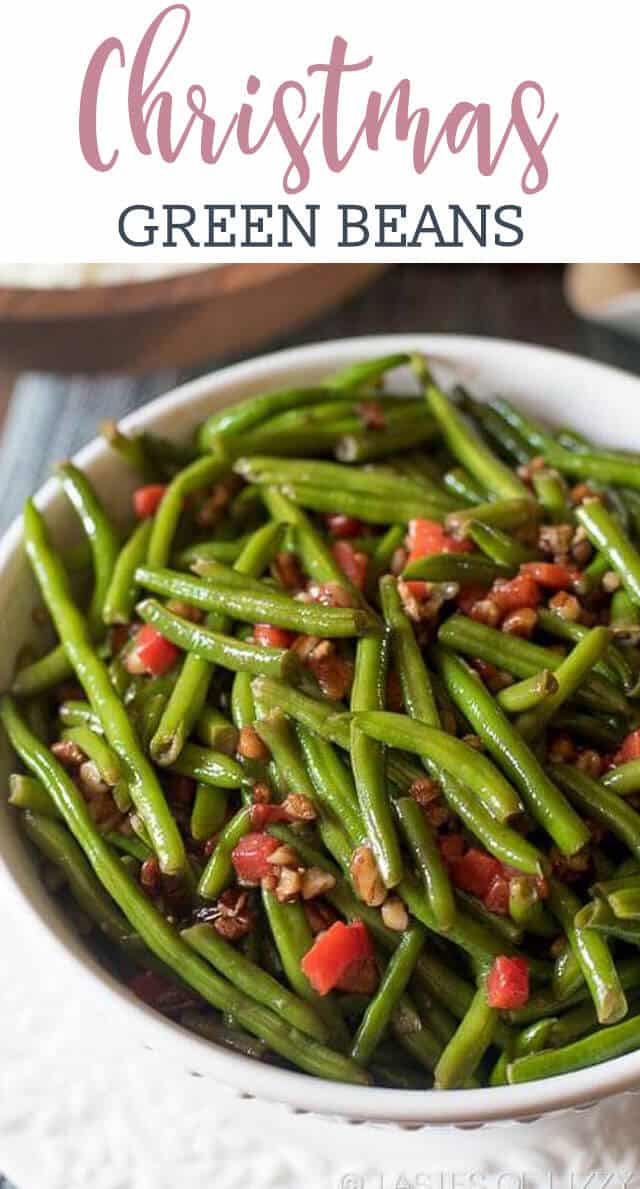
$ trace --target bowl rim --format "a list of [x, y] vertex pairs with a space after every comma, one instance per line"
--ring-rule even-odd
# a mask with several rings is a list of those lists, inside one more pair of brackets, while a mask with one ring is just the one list
[[[139, 1034], [146, 1044], [171, 1058], [187, 1072], [201, 1071], [249, 1096], [285, 1104], [299, 1112], [312, 1112], [345, 1120], [422, 1125], [478, 1126], [487, 1123], [530, 1119], [556, 1111], [584, 1107], [604, 1097], [640, 1088], [640, 1050], [580, 1071], [520, 1085], [469, 1090], [415, 1092], [375, 1087], [359, 1087], [314, 1078], [301, 1072], [278, 1069], [221, 1048], [198, 1037], [144, 1005], [86, 950], [75, 952], [70, 943], [55, 932], [19, 880], [3, 848], [0, 852], [0, 889], [11, 897], [27, 926], [58, 960], [72, 959], [74, 976], [93, 997], [98, 993], [102, 1006], [119, 1014], [121, 1024], [128, 1020], [132, 1035]], [[534, 355], [539, 363], [544, 357], [566, 371], [599, 373], [603, 383], [637, 389], [638, 379], [624, 370], [552, 348], [517, 341], [476, 336], [415, 334], [365, 336], [325, 341], [264, 354], [221, 369], [178, 386], [122, 419], [125, 430], [149, 429], [161, 416], [178, 412], [193, 401], [242, 384], [260, 389], [274, 372], [328, 370], [373, 353], [419, 350], [458, 366], [472, 361], [489, 370], [496, 352], [520, 366]], [[21, 548], [21, 517], [17, 516], [0, 541], [0, 581]], [[90, 467], [108, 454], [108, 445], [96, 437], [74, 456], [78, 465]], [[45, 511], [57, 490], [56, 480], [48, 479], [35, 495], [38, 506]]]

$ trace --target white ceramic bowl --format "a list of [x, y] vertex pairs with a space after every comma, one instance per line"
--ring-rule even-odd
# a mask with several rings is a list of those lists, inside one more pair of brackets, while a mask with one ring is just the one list
[[[579, 1073], [521, 1086], [465, 1091], [420, 1093], [336, 1084], [267, 1066], [221, 1049], [189, 1033], [147, 1008], [98, 965], [41, 883], [4, 799], [0, 802], [0, 893], [3, 910], [14, 914], [30, 943], [40, 946], [42, 954], [65, 959], [70, 981], [109, 1012], [120, 1032], [163, 1053], [168, 1077], [194, 1072], [231, 1085], [248, 1094], [288, 1104], [291, 1108], [350, 1119], [392, 1122], [408, 1125], [443, 1124], [474, 1126], [496, 1120], [522, 1120], [553, 1111], [586, 1105], [608, 1095], [640, 1087], [640, 1051]], [[498, 340], [416, 335], [366, 338], [324, 343], [256, 358], [185, 385], [129, 417], [124, 424], [130, 430], [152, 429], [179, 439], [209, 412], [259, 391], [313, 381], [338, 368], [367, 357], [402, 350], [418, 350], [453, 366], [478, 394], [497, 392], [512, 395], [518, 404], [556, 425], [570, 425], [604, 444], [640, 448], [640, 381], [622, 372], [556, 351]], [[0, 686], [7, 685], [18, 648], [36, 632], [29, 612], [38, 599], [21, 546], [21, 525], [15, 522], [0, 544], [0, 620], [3, 646], [0, 661]], [[126, 517], [133, 482], [124, 464], [99, 441], [94, 441], [77, 456], [116, 516]], [[77, 536], [77, 526], [55, 481], [48, 481], [37, 498], [58, 541], [68, 543]], [[0, 760], [3, 787], [12, 764], [3, 739]], [[46, 994], [46, 984], [33, 993]]]

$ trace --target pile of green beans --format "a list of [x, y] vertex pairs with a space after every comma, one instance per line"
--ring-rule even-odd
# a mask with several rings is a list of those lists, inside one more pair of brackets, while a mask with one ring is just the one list
[[[106, 439], [133, 476], [136, 509], [156, 509], [120, 531], [88, 477], [70, 462], [57, 467], [58, 480], [83, 529], [82, 543], [61, 550], [32, 500], [24, 508], [25, 551], [55, 635], [48, 652], [21, 654], [0, 717], [17, 760], [6, 795], [48, 886], [65, 904], [96, 954], [148, 1003], [207, 1040], [321, 1078], [423, 1091], [498, 1085], [554, 1076], [635, 1050], [640, 1038], [640, 455], [595, 447], [573, 431], [551, 432], [502, 399], [483, 404], [461, 389], [447, 396], [424, 358], [400, 353], [358, 363], [314, 385], [258, 394], [211, 415], [185, 444], [103, 426]], [[367, 951], [331, 974], [329, 991], [305, 973], [309, 951], [319, 954], [341, 923], [365, 930]], [[516, 967], [529, 981], [517, 994], [497, 976]]]

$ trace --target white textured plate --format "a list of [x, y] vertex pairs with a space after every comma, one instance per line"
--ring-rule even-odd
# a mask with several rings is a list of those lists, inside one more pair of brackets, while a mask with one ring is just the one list
[[[155, 1071], [154, 1093], [173, 1092], [180, 1114], [188, 1070], [299, 1109], [349, 1118], [412, 1124], [431, 1123], [472, 1125], [495, 1120], [524, 1117], [578, 1105], [640, 1085], [640, 1054], [633, 1054], [597, 1068], [532, 1085], [486, 1090], [420, 1094], [331, 1084], [291, 1072], [277, 1070], [222, 1051], [189, 1034], [139, 1004], [96, 965], [33, 876], [33, 869], [6, 806], [0, 806], [2, 904], [14, 916], [20, 937], [36, 938], [41, 974], [32, 991], [40, 1006], [54, 1002], [48, 987], [50, 966], [64, 956], [63, 966], [74, 1002], [91, 1001], [91, 1014], [100, 1012], [99, 1037], [123, 1039], [135, 1064], [142, 1043], [149, 1046], [163, 1058]], [[624, 373], [557, 352], [493, 340], [421, 336], [394, 336], [329, 343], [280, 353], [237, 366], [191, 384], [129, 418], [126, 425], [182, 436], [210, 409], [260, 390], [314, 380], [334, 369], [377, 353], [417, 349], [452, 364], [475, 390], [509, 392], [524, 406], [557, 424], [569, 423], [604, 443], [640, 446], [640, 383]], [[0, 684], [6, 683], [17, 647], [34, 631], [29, 612], [35, 597], [19, 543], [20, 527], [14, 524], [0, 548], [0, 619], [3, 647], [0, 657]], [[132, 484], [121, 462], [96, 442], [78, 456], [113, 509], [124, 512]], [[75, 529], [72, 515], [52, 482], [45, 487], [38, 499], [59, 539], [67, 541]], [[89, 1045], [93, 1020], [78, 1010], [74, 1025]], [[11, 1043], [14, 1029], [9, 1014], [0, 1015], [0, 1033]], [[117, 1096], [121, 1065], [113, 1058], [108, 1082]], [[31, 1063], [38, 1055], [30, 1051], [23, 1059]]]

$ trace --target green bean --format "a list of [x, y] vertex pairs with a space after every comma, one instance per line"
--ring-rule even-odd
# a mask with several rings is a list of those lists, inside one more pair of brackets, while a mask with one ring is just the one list
[[389, 424], [389, 417], [384, 419], [388, 422], [383, 429], [361, 429], [343, 434], [337, 440], [334, 453], [337, 459], [345, 463], [359, 463], [387, 457], [397, 451], [433, 441], [438, 434], [438, 425], [422, 411], [417, 413], [411, 409], [407, 409], [403, 417], [396, 420], [394, 424]]
[[554, 1049], [563, 1047], [574, 1042], [584, 1035], [594, 1031], [599, 1027], [596, 1010], [591, 1002], [586, 1002], [578, 1005], [562, 1016], [551, 1021], [552, 1025], [548, 1037], [549, 1043], [545, 1047]]
[[640, 791], [640, 760], [632, 760], [616, 766], [607, 771], [602, 778], [602, 785], [619, 797], [631, 796]]
[[549, 1018], [534, 1022], [517, 1035], [511, 1056], [507, 1052], [503, 1052], [495, 1065], [490, 1078], [490, 1086], [507, 1085], [507, 1071], [510, 1060], [521, 1056], [539, 1052], [551, 1046], [554, 1026], [558, 1021], [553, 1018]]
[[113, 831], [108, 831], [104, 836], [107, 842], [117, 850], [137, 860], [140, 865], [142, 863], [151, 856], [152, 852], [141, 839], [133, 835], [128, 835], [115, 830]]
[[445, 1048], [434, 1071], [436, 1089], [452, 1089], [463, 1086], [475, 1072], [486, 1051], [493, 1041], [497, 1014], [488, 1004], [486, 990], [482, 985], [476, 992], [470, 1007], [451, 1040]]
[[242, 837], [251, 831], [251, 806], [244, 806], [226, 823], [219, 835], [214, 849], [201, 876], [198, 886], [198, 893], [204, 900], [215, 900], [231, 881], [233, 873], [231, 853]]
[[439, 425], [448, 447], [460, 464], [466, 468], [477, 481], [498, 499], [507, 499], [527, 495], [527, 489], [510, 468], [497, 458], [463, 415], [434, 383], [425, 360], [421, 358], [413, 362], [420, 382], [424, 385], [427, 404], [431, 413]]
[[[191, 652], [185, 659], [177, 681], [151, 741], [151, 754], [158, 763], [167, 764], [177, 757], [190, 733], [204, 711], [204, 705], [213, 671], [211, 662]], [[251, 578], [260, 574], [265, 569], [279, 545], [282, 537], [281, 525], [269, 524], [258, 530], [250, 536], [238, 557], [231, 573]], [[213, 610], [207, 617], [205, 627], [222, 632], [229, 629], [229, 619]]]
[[[368, 494], [379, 497], [387, 495], [394, 498], [398, 495], [399, 481], [397, 473], [389, 467], [378, 466], [346, 468], [336, 463], [306, 459], [284, 459], [276, 457], [247, 457], [236, 460], [233, 469], [247, 480], [256, 483], [280, 486], [288, 482], [310, 484], [314, 486], [325, 487], [335, 496], [337, 490]], [[405, 491], [417, 498], [424, 498], [424, 484], [404, 478], [400, 484]], [[451, 508], [453, 503], [444, 492], [438, 492], [434, 487], [429, 496], [441, 500], [443, 507]]]
[[203, 708], [195, 724], [195, 733], [200, 743], [214, 750], [222, 752], [230, 756], [235, 756], [239, 738], [239, 730], [222, 712], [215, 707], [207, 704]]
[[476, 673], [454, 654], [442, 648], [433, 649], [439, 670], [451, 695], [489, 751], [498, 761], [520, 791], [531, 813], [565, 854], [574, 854], [591, 838], [588, 829], [543, 770], [536, 757], [503, 713]]
[[202, 560], [212, 560], [220, 562], [226, 565], [232, 565], [238, 558], [249, 541], [251, 534], [246, 534], [233, 540], [228, 541], [215, 539], [202, 541], [182, 548], [172, 556], [172, 563], [175, 568], [188, 570], [193, 563]]
[[[441, 1040], [430, 1026], [421, 1017], [414, 1003], [414, 997], [404, 994], [400, 998], [390, 1017], [390, 1028], [398, 1043], [415, 1061], [431, 1073], [437, 1064], [443, 1045]], [[371, 1067], [375, 1072], [376, 1064], [372, 1063]]]
[[610, 894], [623, 890], [632, 889], [636, 889], [640, 887], [640, 873], [637, 869], [637, 864], [632, 860], [634, 864], [634, 869], [629, 871], [623, 871], [622, 875], [618, 874], [620, 867], [610, 879], [599, 880], [592, 886], [590, 890], [592, 894], [600, 898], [608, 898]]
[[588, 741], [591, 745], [606, 751], [612, 752], [616, 751], [628, 731], [628, 725], [613, 716], [598, 716], [581, 713], [576, 710], [569, 709], [557, 714], [554, 726], [558, 729]]
[[546, 469], [534, 471], [532, 475], [532, 481], [535, 493], [539, 503], [553, 524], [571, 523], [573, 511], [570, 501], [568, 489], [563, 477], [556, 470]]
[[381, 382], [386, 373], [409, 363], [411, 357], [406, 353], [399, 352], [356, 363], [328, 377], [325, 382], [332, 392], [354, 392], [370, 385], [375, 386]]
[[[621, 684], [627, 691], [633, 688], [637, 680], [637, 676], [622, 650], [610, 642], [603, 657], [594, 665], [594, 671], [599, 673], [613, 684]], [[542, 630], [555, 637], [575, 643], [580, 643], [588, 634], [590, 629], [584, 625], [567, 620], [560, 615], [545, 608], [538, 608], [538, 623]]]
[[71, 463], [64, 463], [57, 468], [57, 474], [66, 495], [80, 519], [91, 548], [94, 568], [94, 589], [87, 615], [90, 633], [100, 634], [103, 623], [102, 615], [105, 599], [111, 580], [119, 549], [118, 538], [102, 504], [88, 478]]
[[131, 930], [127, 921], [117, 909], [94, 874], [81, 849], [62, 823], [27, 811], [23, 819], [25, 831], [40, 852], [61, 871], [74, 899], [83, 911], [105, 936], [120, 945], [131, 938]]
[[365, 1066], [370, 1062], [375, 1050], [387, 1031], [393, 1013], [412, 975], [417, 959], [424, 944], [425, 937], [424, 930], [416, 926], [411, 926], [405, 931], [397, 948], [389, 960], [384, 971], [377, 991], [372, 998], [359, 1027], [351, 1049], [352, 1058]]
[[210, 1041], [255, 1060], [262, 1060], [268, 1051], [268, 1046], [262, 1041], [256, 1039], [243, 1030], [224, 1022], [213, 1015], [191, 1010], [180, 1013], [180, 1022], [182, 1026]]
[[293, 526], [295, 530], [296, 545], [306, 572], [312, 579], [319, 583], [335, 582], [360, 598], [359, 592], [348, 581], [340, 569], [321, 535], [317, 532], [303, 510], [290, 500], [280, 489], [266, 486], [263, 490], [263, 498], [270, 515], [281, 523]]
[[112, 688], [107, 670], [93, 650], [86, 622], [70, 598], [66, 576], [58, 558], [49, 545], [43, 519], [30, 500], [25, 506], [24, 527], [27, 553], [47, 605], [75, 672], [95, 712], [100, 718], [106, 738], [120, 760], [132, 799], [148, 830], [162, 870], [168, 874], [181, 871], [184, 866], [184, 845], [153, 770], [142, 751], [125, 709]]
[[181, 937], [234, 985], [251, 998], [269, 1008], [300, 1031], [322, 1042], [327, 1039], [327, 1027], [310, 1005], [288, 990], [254, 963], [246, 959], [241, 952], [221, 937], [210, 925], [197, 924], [181, 931]]
[[186, 944], [127, 873], [121, 862], [110, 850], [95, 828], [84, 802], [66, 772], [30, 732], [18, 715], [12, 699], [5, 696], [0, 705], [0, 716], [15, 748], [34, 773], [41, 778], [73, 833], [85, 852], [97, 876], [151, 952], [214, 1007], [233, 1016], [242, 1027], [264, 1039], [271, 1048], [309, 1073], [344, 1081], [364, 1081], [364, 1076], [356, 1065], [283, 1021], [270, 1010], [257, 1004], [218, 975]]
[[446, 490], [466, 503], [471, 505], [485, 502], [487, 497], [486, 489], [476, 483], [470, 474], [463, 467], [454, 467], [443, 475], [443, 485]]
[[431, 682], [411, 623], [404, 610], [394, 579], [390, 575], [381, 579], [380, 592], [383, 611], [389, 634], [391, 650], [396, 671], [401, 683], [404, 705], [410, 717], [420, 720], [434, 727], [440, 727], [440, 720]]
[[524, 931], [515, 921], [508, 916], [502, 915], [487, 908], [483, 902], [475, 896], [460, 889], [456, 889], [455, 897], [457, 904], [465, 909], [470, 917], [484, 924], [495, 933], [503, 937], [514, 946], [519, 946], [523, 941]]
[[344, 712], [344, 707], [339, 703], [316, 699], [282, 682], [266, 677], [257, 677], [251, 683], [254, 699], [267, 712], [278, 709], [324, 739], [335, 742], [345, 750], [349, 750], [350, 724], [350, 715]]
[[[196, 440], [198, 448], [203, 452], [209, 450], [218, 438], [237, 435], [253, 429], [275, 414], [292, 409], [298, 409], [321, 402], [339, 394], [339, 389], [333, 392], [327, 387], [316, 386], [312, 388], [296, 388], [261, 394], [227, 407], [211, 415], [198, 430]], [[351, 394], [348, 388], [344, 390], [345, 399]]]
[[584, 979], [579, 961], [571, 946], [567, 944], [558, 954], [555, 961], [552, 984], [554, 994], [560, 1001], [564, 1001], [574, 996], [584, 983]]
[[527, 878], [516, 877], [509, 880], [509, 913], [511, 918], [521, 929], [546, 938], [554, 938], [557, 934], [557, 927], [541, 901], [536, 885]]
[[[485, 756], [462, 741], [422, 722], [413, 721], [401, 715], [387, 712], [358, 713], [356, 721], [361, 730], [390, 747], [428, 757], [442, 769], [472, 791], [487, 813], [495, 813], [496, 817], [505, 820], [504, 813], [508, 809], [507, 817], [515, 815], [521, 811], [520, 803], [514, 791], [499, 771]], [[527, 866], [521, 869], [535, 873], [538, 869], [538, 860], [534, 861], [532, 855]]]
[[[444, 622], [438, 631], [438, 641], [452, 650], [475, 659], [484, 660], [521, 678], [528, 677], [547, 667], [555, 672], [564, 659], [552, 650], [476, 622], [465, 616], [456, 614]], [[581, 703], [600, 712], [628, 714], [627, 700], [621, 692], [598, 676], [592, 674], [575, 696]]]
[[[330, 871], [336, 881], [334, 888], [328, 891], [327, 900], [348, 920], [363, 919], [376, 941], [387, 950], [394, 950], [399, 943], [399, 934], [385, 927], [379, 911], [366, 906], [354, 896], [346, 880], [324, 852], [320, 852], [302, 840], [286, 826], [273, 825], [269, 827], [269, 833], [297, 849], [306, 864]], [[416, 964], [415, 976], [428, 992], [447, 1004], [451, 1011], [460, 1019], [465, 1014], [473, 997], [473, 988], [431, 949], [423, 950]], [[504, 951], [504, 940], [471, 919], [462, 911], [457, 914], [456, 922], [448, 937], [481, 963], [490, 963], [492, 957]], [[402, 886], [402, 893], [413, 915], [419, 914], [428, 929], [438, 929], [420, 890], [405, 880]], [[495, 1041], [505, 1048], [508, 1043], [508, 1030], [499, 1022]]]
[[170, 766], [170, 770], [201, 782], [229, 789], [238, 788], [246, 782], [247, 778], [240, 764], [235, 760], [224, 753], [194, 744], [188, 742], [183, 748], [179, 756]]
[[[405, 525], [393, 524], [378, 538], [372, 538], [376, 543], [368, 565], [366, 579], [366, 590], [368, 597], [374, 596], [381, 576], [387, 573], [391, 567], [393, 557], [397, 550], [402, 547], [405, 537]], [[353, 547], [362, 548], [363, 538], [359, 541], [353, 540]]]
[[170, 612], [158, 602], [149, 599], [139, 604], [137, 610], [140, 618], [156, 627], [165, 637], [185, 651], [192, 652], [203, 659], [235, 672], [243, 670], [258, 675], [289, 678], [298, 676], [299, 664], [297, 657], [288, 650], [267, 647], [240, 641], [186, 620]]
[[184, 498], [188, 495], [218, 481], [222, 478], [228, 469], [228, 463], [223, 459], [215, 455], [197, 459], [178, 474], [167, 487], [152, 523], [153, 525], [147, 553], [147, 565], [152, 568], [160, 568], [166, 565], [169, 559], [175, 533], [182, 510]]
[[317, 800], [332, 813], [342, 824], [355, 846], [361, 845], [365, 838], [365, 829], [359, 809], [356, 791], [350, 772], [337, 755], [331, 743], [319, 738], [302, 726], [298, 724], [297, 733], [307, 768], [313, 784]]
[[407, 580], [417, 579], [432, 582], [454, 582], [462, 586], [489, 586], [498, 578], [511, 577], [514, 572], [513, 567], [499, 566], [477, 554], [442, 553], [423, 557], [409, 564], [403, 574], [403, 578]]
[[[334, 513], [338, 502], [342, 513], [356, 518], [366, 523], [378, 524], [407, 523], [410, 519], [423, 518], [442, 521], [447, 513], [446, 505], [427, 494], [409, 493], [405, 495], [398, 494], [394, 497], [373, 496], [367, 493], [342, 490], [338, 493], [325, 487], [303, 483], [286, 482], [282, 491], [295, 503], [304, 508], [323, 513]], [[456, 516], [460, 513], [449, 513]]]
[[590, 992], [601, 1024], [613, 1024], [624, 1016], [627, 1010], [626, 998], [606, 941], [588, 929], [584, 929], [577, 924], [575, 917], [581, 906], [579, 900], [571, 890], [553, 878], [550, 882], [549, 904], [563, 928]]
[[101, 735], [92, 731], [89, 726], [81, 726], [65, 729], [62, 734], [62, 738], [75, 743], [94, 764], [100, 777], [107, 785], [116, 786], [122, 777], [121, 766], [117, 756]]
[[73, 671], [65, 650], [62, 645], [58, 645], [42, 657], [21, 669], [16, 673], [11, 687], [12, 693], [21, 698], [26, 698], [48, 692], [69, 679]]
[[466, 534], [496, 565], [508, 567], [515, 570], [522, 564], [536, 559], [537, 553], [506, 534], [500, 528], [478, 521], [473, 521], [466, 526]]
[[634, 920], [618, 918], [607, 901], [600, 899], [582, 907], [576, 916], [576, 924], [590, 935], [595, 935], [601, 940], [611, 937], [622, 941], [629, 945], [640, 946], [640, 923]]
[[[411, 1000], [415, 1005], [422, 1025], [428, 1029], [439, 1043], [440, 1048], [444, 1047], [454, 1034], [457, 1026], [457, 1017], [422, 987], [414, 969], [414, 976], [409, 985]], [[469, 988], [472, 996], [473, 991]]]
[[465, 392], [464, 397], [464, 404], [471, 412], [475, 420], [479, 422], [481, 428], [497, 447], [501, 453], [519, 465], [526, 465], [532, 457], [532, 452], [522, 436], [493, 408], [488, 405], [472, 399]]
[[604, 576], [611, 568], [607, 557], [602, 553], [595, 553], [591, 561], [588, 565], [578, 576], [575, 582], [575, 589], [577, 594], [583, 597], [587, 597], [601, 587], [602, 580]]
[[507, 714], [517, 714], [534, 709], [558, 691], [558, 681], [550, 669], [543, 669], [538, 673], [517, 683], [502, 689], [496, 695], [496, 701]]
[[396, 807], [401, 824], [418, 872], [424, 885], [428, 903], [440, 929], [445, 932], [454, 924], [456, 913], [456, 905], [448, 873], [438, 847], [435, 834], [422, 810], [416, 801], [409, 797], [401, 797], [396, 802]]
[[[385, 754], [382, 747], [362, 732], [351, 722], [351, 760], [358, 799], [368, 838], [372, 847], [383, 880], [387, 887], [393, 887], [402, 878], [403, 864], [387, 789]], [[361, 638], [357, 646], [355, 670], [351, 696], [351, 712], [382, 709], [385, 701], [386, 647], [382, 637]]]
[[604, 627], [593, 627], [560, 664], [555, 671], [554, 678], [557, 683], [557, 689], [533, 708], [521, 714], [516, 721], [516, 727], [525, 739], [532, 740], [540, 735], [560, 707], [573, 696], [595, 664], [605, 653], [611, 637], [609, 630]]
[[[327, 424], [335, 425], [336, 422], [351, 419], [362, 424], [361, 397], [354, 394], [347, 401], [343, 396], [299, 408], [294, 408], [271, 417], [265, 424], [271, 434], [275, 431], [289, 431], [301, 428], [314, 428]], [[419, 398], [388, 395], [375, 393], [376, 404], [385, 412], [404, 410], [418, 407]]]
[[325, 637], [351, 637], [366, 634], [376, 630], [376, 620], [361, 608], [323, 606], [319, 604], [301, 602], [289, 596], [269, 589], [267, 585], [259, 593], [248, 587], [238, 591], [234, 586], [215, 582], [209, 578], [203, 579], [169, 570], [153, 570], [140, 566], [136, 572], [136, 581], [146, 589], [166, 597], [179, 599], [203, 609], [224, 614], [248, 623], [268, 623], [303, 634]]
[[237, 437], [225, 437], [218, 445], [224, 447], [225, 456], [231, 460], [246, 454], [325, 457], [334, 455], [338, 443], [343, 435], [349, 433], [358, 433], [362, 427], [362, 420], [358, 415], [348, 414], [348, 406], [345, 406], [345, 414], [342, 418], [317, 424], [309, 424], [300, 420], [297, 426], [293, 424], [284, 430], [278, 426], [272, 426], [269, 420], [248, 435], [241, 435]]
[[324, 1022], [333, 1043], [343, 1052], [350, 1048], [350, 1035], [342, 1019], [336, 1000], [332, 994], [321, 996], [313, 989], [301, 967], [302, 958], [313, 946], [313, 937], [305, 916], [304, 908], [300, 902], [281, 903], [272, 892], [263, 888], [262, 899], [269, 926], [287, 979], [292, 989], [299, 998], [307, 1002]]
[[127, 464], [139, 473], [141, 477], [150, 482], [157, 480], [157, 471], [152, 459], [148, 455], [145, 449], [142, 435], [129, 435], [124, 433], [112, 419], [104, 419], [99, 424], [99, 430], [109, 446], [123, 458]]
[[275, 710], [260, 718], [255, 724], [255, 729], [270, 751], [278, 773], [280, 785], [283, 792], [302, 793], [315, 803], [315, 790], [303, 760], [297, 740], [287, 720], [280, 710]]
[[525, 873], [532, 874], [539, 873], [545, 869], [546, 861], [542, 853], [516, 830], [494, 818], [480, 802], [478, 798], [470, 795], [463, 782], [446, 770], [438, 774], [444, 798], [447, 804], [492, 855], [500, 861]]
[[485, 525], [499, 529], [516, 528], [531, 524], [539, 517], [537, 507], [532, 498], [521, 498], [498, 500], [492, 503], [480, 504], [449, 513], [445, 519], [446, 530], [461, 538], [465, 537], [471, 525], [476, 522], [481, 522]]
[[636, 1016], [625, 1021], [606, 1028], [562, 1048], [521, 1057], [508, 1066], [508, 1078], [510, 1085], [555, 1076], [585, 1068], [610, 1060], [636, 1050], [640, 1042], [640, 1018]]
[[574, 767], [567, 765], [555, 765], [554, 772], [556, 780], [566, 792], [571, 801], [582, 811], [602, 824], [627, 846], [636, 859], [640, 858], [640, 815], [611, 789], [611, 785], [605, 786], [602, 782], [594, 780], [585, 773]]
[[631, 601], [636, 605], [640, 605], [640, 556], [611, 514], [599, 500], [588, 500], [576, 510], [576, 516], [586, 531], [592, 543], [607, 559], [610, 567], [618, 574]]
[[[558, 997], [553, 987], [540, 987], [531, 994], [525, 1007], [509, 1012], [508, 1016], [512, 1023], [519, 1026], [547, 1016], [561, 1015], [586, 1001], [591, 1002], [590, 993], [583, 979], [576, 989], [562, 1000]], [[624, 991], [634, 991], [640, 988], [640, 957], [621, 959], [618, 965], [618, 974], [620, 983]], [[581, 919], [590, 906], [585, 906], [579, 913]], [[585, 928], [583, 921], [580, 927]]]
[[190, 832], [195, 841], [204, 842], [215, 835], [222, 827], [226, 818], [228, 803], [228, 796], [226, 790], [218, 786], [214, 786], [199, 782], [195, 794], [190, 821]]
[[626, 888], [610, 893], [607, 897], [608, 904], [617, 918], [636, 920], [640, 919], [640, 888], [636, 887], [634, 888]]
[[616, 634], [622, 636], [626, 633], [635, 636], [640, 625], [640, 608], [634, 604], [625, 590], [621, 588], [613, 593], [610, 605], [610, 625]]
[[38, 816], [56, 819], [59, 815], [47, 791], [40, 781], [23, 774], [12, 774], [9, 779], [9, 803], [18, 809], [31, 811]]
[[137, 567], [142, 564], [146, 557], [153, 524], [151, 518], [141, 521], [122, 548], [115, 562], [110, 582], [106, 591], [102, 613], [104, 623], [109, 625], [130, 623], [133, 616], [133, 611], [138, 592], [138, 588], [134, 577]]

